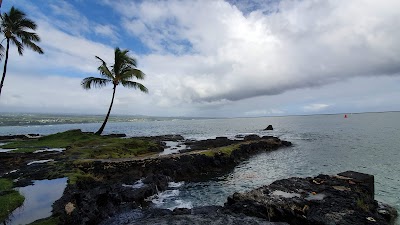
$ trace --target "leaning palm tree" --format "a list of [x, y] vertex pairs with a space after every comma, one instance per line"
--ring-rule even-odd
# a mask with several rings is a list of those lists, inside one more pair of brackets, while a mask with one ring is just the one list
[[25, 13], [13, 7], [12, 7], [8, 13], [4, 13], [1, 18], [1, 23], [0, 28], [4, 35], [7, 42], [6, 49], [4, 67], [3, 73], [0, 85], [0, 96], [4, 81], [6, 75], [9, 52], [10, 42], [17, 46], [18, 51], [19, 55], [23, 55], [24, 48], [25, 46], [40, 54], [43, 54], [43, 50], [34, 42], [40, 42], [39, 36], [30, 30], [36, 30], [37, 24], [26, 17]]
[[137, 63], [135, 59], [128, 55], [129, 50], [121, 50], [117, 47], [115, 50], [114, 65], [112, 65], [110, 70], [104, 60], [97, 56], [95, 57], [100, 60], [102, 64], [98, 68], [99, 71], [102, 77], [90, 77], [84, 78], [81, 84], [84, 89], [90, 89], [93, 87], [103, 87], [109, 84], [113, 84], [113, 93], [111, 103], [108, 112], [102, 125], [96, 134], [100, 135], [103, 131], [105, 127], [109, 117], [115, 97], [116, 88], [120, 83], [125, 87], [131, 88], [138, 89], [143, 92], [147, 93], [148, 89], [140, 83], [129, 80], [135, 78], [140, 80], [144, 79], [145, 75], [143, 72], [136, 68]]

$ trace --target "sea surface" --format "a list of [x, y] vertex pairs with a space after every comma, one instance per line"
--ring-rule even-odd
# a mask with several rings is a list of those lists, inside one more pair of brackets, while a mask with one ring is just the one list
[[[267, 185], [278, 179], [288, 178], [294, 176], [304, 177], [322, 174], [335, 174], [349, 170], [371, 174], [375, 176], [375, 199], [394, 206], [400, 213], [400, 112], [349, 114], [345, 119], [343, 114], [331, 115], [296, 116], [278, 117], [180, 120], [108, 123], [104, 133], [124, 133], [130, 136], [142, 136], [172, 134], [180, 134], [189, 139], [202, 139], [226, 136], [233, 138], [239, 134], [273, 135], [293, 143], [293, 147], [285, 148], [271, 152], [258, 154], [243, 162], [230, 173], [206, 182], [186, 183], [171, 186], [170, 190], [160, 194], [153, 199], [154, 206], [163, 208], [190, 207], [214, 204], [223, 205], [227, 197], [235, 192], [241, 192], [248, 191], [263, 185]], [[0, 127], [0, 135], [37, 133], [45, 135], [72, 129], [81, 129], [85, 131], [96, 131], [100, 125], [96, 123], [86, 124]], [[262, 131], [269, 124], [273, 125], [274, 131]]]

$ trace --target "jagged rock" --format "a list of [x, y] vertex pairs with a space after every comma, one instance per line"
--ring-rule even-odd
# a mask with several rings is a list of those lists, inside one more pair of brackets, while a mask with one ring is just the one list
[[113, 138], [118, 137], [126, 137], [127, 135], [122, 133], [120, 134], [112, 134], [102, 135], [104, 136], [111, 137], [115, 137]]
[[229, 197], [225, 207], [237, 213], [243, 213], [249, 216], [253, 216], [268, 219], [272, 221], [285, 221], [292, 225], [311, 225], [315, 224], [322, 225], [338, 224], [345, 225], [369, 224], [369, 223], [385, 225], [390, 223], [397, 214], [393, 208], [381, 205], [373, 199], [367, 184], [363, 183], [351, 182], [351, 178], [322, 175], [316, 177], [300, 178], [292, 178], [276, 181], [270, 185], [261, 187], [246, 193], [236, 193]]
[[253, 134], [251, 135], [247, 135], [244, 137], [244, 141], [258, 140], [261, 139], [260, 136], [256, 135], [257, 134]]
[[266, 130], [273, 130], [273, 126], [272, 125], [268, 125], [267, 128], [263, 129]]
[[101, 223], [101, 225], [115, 225], [119, 224], [142, 225], [159, 225], [180, 224], [201, 225], [205, 224], [212, 225], [289, 225], [287, 223], [273, 222], [268, 222], [267, 220], [259, 218], [249, 217], [242, 214], [235, 214], [230, 212], [219, 206], [206, 206], [192, 209], [176, 209], [172, 211], [163, 209], [134, 210], [130, 212], [126, 212], [115, 216]]
[[64, 192], [63, 196], [53, 204], [53, 214], [60, 218], [60, 224], [98, 224], [123, 209], [128, 209], [137, 208], [140, 204], [144, 202], [146, 198], [166, 189], [168, 185], [169, 178], [162, 175], [151, 175], [142, 180], [144, 185], [136, 187], [128, 185], [124, 185], [120, 182], [107, 183], [94, 180], [79, 180], [76, 185], [68, 185]]

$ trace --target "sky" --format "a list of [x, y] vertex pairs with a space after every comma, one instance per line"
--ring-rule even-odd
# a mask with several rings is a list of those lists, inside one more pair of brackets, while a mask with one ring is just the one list
[[93, 0], [3, 0], [1, 12], [7, 12], [13, 5], [25, 12], [38, 26], [36, 33], [42, 38], [39, 44], [46, 54], [40, 55], [26, 48], [23, 56], [19, 56], [15, 46], [11, 46], [7, 74], [0, 101], [0, 112], [58, 113], [105, 114], [111, 101], [112, 86], [84, 91], [80, 84], [83, 78], [90, 76], [100, 76], [97, 68], [100, 64], [95, 55], [103, 59], [112, 66], [114, 48], [128, 49], [137, 60], [139, 69], [147, 75], [142, 82], [149, 90], [148, 94], [118, 86], [112, 114], [160, 116], [213, 117], [245, 117], [370, 112], [377, 111], [399, 111], [400, 105], [400, 1], [396, 0], [377, 1], [373, 0], [235, 0], [228, 1], [208, 0], [169, 1]]

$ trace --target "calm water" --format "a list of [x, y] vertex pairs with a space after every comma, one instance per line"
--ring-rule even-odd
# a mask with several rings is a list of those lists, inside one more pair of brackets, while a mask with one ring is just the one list
[[[292, 142], [294, 147], [257, 155], [242, 163], [231, 173], [211, 181], [200, 183], [187, 183], [179, 187], [174, 188], [165, 198], [161, 199], [161, 207], [172, 208], [179, 205], [192, 206], [215, 204], [222, 205], [228, 196], [238, 191], [247, 191], [254, 188], [271, 183], [275, 180], [296, 176], [304, 177], [317, 175], [321, 173], [334, 174], [348, 170], [354, 170], [375, 175], [375, 192], [376, 199], [395, 206], [400, 212], [400, 113], [396, 112], [378, 113], [352, 114], [346, 119], [341, 115], [292, 116], [288, 117], [252, 118], [198, 120], [185, 120], [125, 123], [109, 123], [106, 128], [106, 133], [125, 133], [130, 136], [136, 136], [170, 134], [182, 134], [185, 138], [202, 139], [220, 136], [227, 136], [232, 137], [238, 134], [247, 134], [254, 133], [262, 135], [273, 135]], [[70, 125], [36, 126], [30, 127], [0, 127], [0, 135], [28, 133], [48, 134], [77, 128], [87, 131], [96, 131], [100, 124], [74, 124]], [[273, 124], [275, 131], [262, 131], [269, 124]]]

